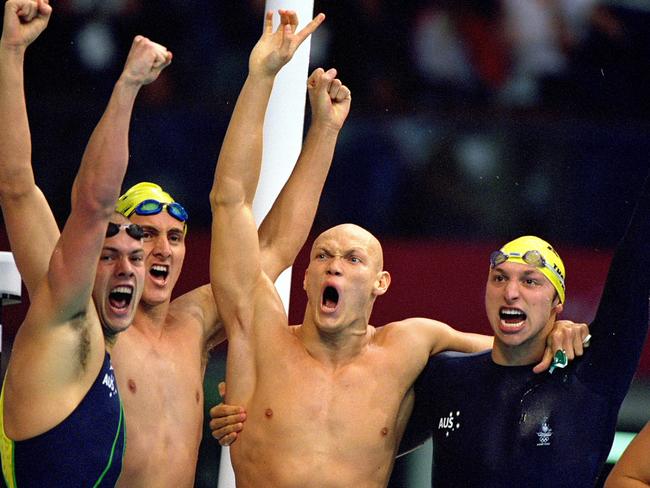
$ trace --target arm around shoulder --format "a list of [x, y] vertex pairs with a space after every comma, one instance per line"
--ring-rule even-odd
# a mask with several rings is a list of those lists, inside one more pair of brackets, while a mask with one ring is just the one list
[[417, 329], [417, 333], [426, 343], [431, 355], [447, 350], [468, 353], [478, 352], [492, 348], [493, 342], [493, 337], [474, 333], [461, 332], [440, 321], [424, 318], [414, 318], [407, 321]]

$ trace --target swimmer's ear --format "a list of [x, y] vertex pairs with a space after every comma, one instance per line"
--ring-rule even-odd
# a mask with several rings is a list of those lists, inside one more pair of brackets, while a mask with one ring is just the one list
[[376, 279], [373, 291], [373, 295], [378, 296], [383, 295], [388, 289], [390, 285], [391, 281], [391, 277], [388, 271], [382, 271], [377, 274], [377, 279]]

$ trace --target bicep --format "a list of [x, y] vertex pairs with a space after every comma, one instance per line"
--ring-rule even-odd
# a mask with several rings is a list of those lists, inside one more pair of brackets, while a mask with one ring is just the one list
[[259, 244], [252, 210], [249, 205], [242, 202], [222, 205], [216, 205], [213, 209], [212, 240], [210, 263], [210, 277], [213, 294], [219, 314], [227, 329], [235, 327], [246, 327], [252, 320], [252, 306], [256, 289], [263, 280], [260, 258]]
[[105, 237], [106, 227], [105, 220], [99, 219], [91, 212], [73, 210], [55, 247], [49, 263], [46, 279], [54, 301], [61, 313], [61, 320], [85, 310], [91, 297], [100, 256]]
[[446, 324], [435, 320], [427, 319], [414, 319], [414, 322], [418, 336], [424, 338], [429, 355], [434, 355], [443, 351], [475, 352], [491, 348], [491, 338], [476, 334], [460, 332]]

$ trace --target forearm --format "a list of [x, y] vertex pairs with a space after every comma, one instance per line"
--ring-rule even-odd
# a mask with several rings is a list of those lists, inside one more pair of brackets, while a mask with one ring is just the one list
[[465, 333], [456, 331], [454, 335], [454, 339], [447, 349], [450, 350], [467, 353], [472, 353], [482, 351], [493, 348], [493, 337], [474, 333]]
[[[218, 160], [211, 196], [213, 202], [217, 198], [222, 202], [227, 202], [244, 199], [251, 206], [259, 178], [262, 157], [264, 117], [273, 85], [274, 77], [261, 75], [249, 75], [244, 83], [233, 112], [222, 146]], [[219, 179], [237, 184], [221, 184], [218, 195], [215, 190]]]
[[317, 210], [320, 196], [332, 161], [339, 130], [323, 124], [311, 125], [306, 137], [300, 156], [288, 180], [267, 216], [260, 226], [259, 235], [264, 271], [274, 281], [281, 272], [292, 264], [308, 236]]
[[121, 78], [115, 85], [107, 107], [90, 138], [83, 156], [81, 165], [73, 189], [73, 209], [79, 198], [83, 198], [86, 204], [94, 203], [96, 209], [109, 214], [113, 211], [127, 167], [129, 154], [128, 143], [129, 126], [134, 102], [141, 85], [127, 82]]
[[[613, 256], [595, 319], [590, 325], [590, 330], [593, 337], [590, 348], [585, 353], [589, 359], [581, 364], [578, 371], [583, 381], [588, 382], [595, 388], [613, 394], [618, 400], [622, 400], [636, 369], [648, 329], [648, 301], [650, 290], [650, 244], [648, 240], [650, 233], [650, 181], [646, 181], [625, 235], [619, 244]], [[617, 360], [611, 361], [614, 356]]]
[[0, 203], [10, 244], [19, 270], [29, 295], [32, 296], [38, 283], [46, 273], [50, 257], [59, 236], [58, 227], [47, 202], [40, 189], [36, 186], [31, 164], [31, 142], [23, 84], [23, 68], [25, 47], [11, 47], [0, 41], [0, 127], [9, 128], [0, 132]]
[[7, 46], [0, 41], [0, 125], [3, 129], [0, 138], [0, 203], [4, 204], [8, 198], [20, 198], [32, 190], [35, 184], [31, 166], [31, 142], [25, 100], [23, 67], [25, 52], [25, 48]]

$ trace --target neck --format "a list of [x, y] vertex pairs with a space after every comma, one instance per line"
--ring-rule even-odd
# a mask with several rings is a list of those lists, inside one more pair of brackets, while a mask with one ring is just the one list
[[295, 329], [296, 336], [303, 344], [309, 354], [323, 364], [328, 364], [334, 367], [341, 366], [349, 362], [362, 353], [370, 342], [375, 332], [374, 328], [366, 323], [362, 324], [351, 324], [343, 328], [331, 331], [319, 326], [312, 321], [306, 321]]
[[146, 335], [159, 337], [162, 333], [168, 314], [170, 302], [169, 300], [156, 304], [148, 304], [141, 300], [139, 304], [131, 327], [135, 327], [142, 333]]

